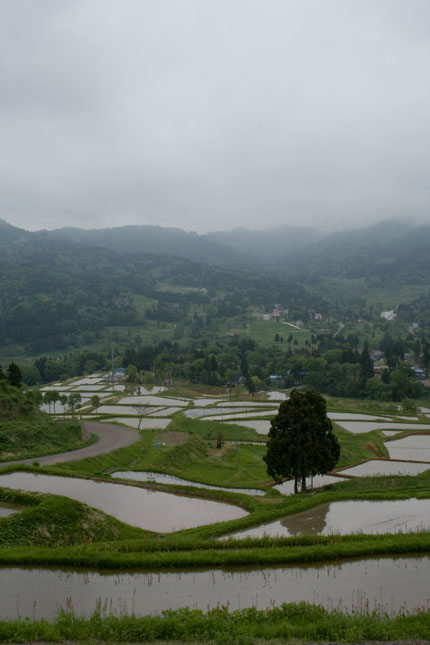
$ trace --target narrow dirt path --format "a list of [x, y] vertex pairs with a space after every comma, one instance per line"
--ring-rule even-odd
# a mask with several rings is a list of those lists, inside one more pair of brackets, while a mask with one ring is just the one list
[[62, 453], [55, 454], [5, 462], [0, 463], [0, 467], [17, 464], [32, 464], [35, 460], [42, 466], [51, 465], [56, 463], [67, 462], [108, 453], [120, 448], [125, 447], [137, 441], [139, 437], [139, 433], [135, 430], [112, 424], [96, 422], [82, 422], [84, 432], [97, 435], [98, 441], [93, 444], [80, 449]]

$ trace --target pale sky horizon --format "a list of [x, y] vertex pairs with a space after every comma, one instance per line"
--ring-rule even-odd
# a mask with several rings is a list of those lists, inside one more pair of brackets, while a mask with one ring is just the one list
[[29, 231], [64, 227], [101, 228], [135, 224], [154, 224], [202, 233], [241, 227], [261, 231], [284, 225], [316, 228], [325, 231], [359, 228], [387, 219], [407, 219], [430, 224], [430, 2], [426, 0], [133, 0], [1, 0], [0, 15], [0, 218]]

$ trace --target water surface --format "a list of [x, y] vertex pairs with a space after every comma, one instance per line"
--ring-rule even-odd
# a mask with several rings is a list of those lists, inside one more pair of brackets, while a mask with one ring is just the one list
[[430, 425], [422, 424], [395, 423], [356, 421], [337, 421], [338, 425], [352, 433], [356, 434], [369, 432], [373, 430], [394, 430], [411, 431], [430, 430]]
[[429, 608], [430, 557], [418, 558], [385, 558], [361, 560], [328, 565], [296, 566], [285, 568], [226, 570], [221, 569], [154, 573], [95, 572], [74, 570], [6, 567], [0, 568], [2, 584], [0, 588], [0, 618], [53, 618], [60, 607], [71, 607], [79, 614], [89, 614], [99, 605], [106, 613], [146, 615], [186, 606], [205, 610], [225, 604], [231, 611], [251, 607], [263, 609], [284, 603], [305, 601], [322, 605], [328, 609], [387, 612], [392, 615], [401, 610], [412, 612], [418, 608]]
[[430, 462], [430, 434], [424, 435], [414, 434], [403, 438], [385, 442], [385, 447], [387, 448], [390, 458], [393, 459], [420, 461]]
[[247, 537], [311, 535], [344, 535], [353, 533], [374, 534], [408, 532], [430, 530], [430, 499], [409, 499], [405, 500], [371, 502], [367, 501], [347, 501], [326, 503], [299, 514], [287, 516], [275, 522], [259, 526], [233, 535], [235, 539]]
[[17, 513], [21, 511], [22, 509], [18, 507], [11, 505], [1, 504], [0, 502], [0, 518], [8, 517], [9, 516]]
[[[117, 422], [136, 429], [140, 427], [140, 430], [153, 429], [165, 429], [172, 420], [169, 418], [161, 418], [145, 417], [141, 419], [141, 420], [137, 417], [118, 417], [109, 419], [109, 423]], [[139, 420], [141, 422], [139, 427]]]
[[191, 498], [158, 491], [154, 491], [134, 486], [115, 483], [98, 482], [76, 478], [53, 476], [21, 472], [0, 475], [0, 486], [29, 491], [36, 491], [67, 496], [101, 510], [128, 524], [144, 529], [164, 533], [243, 517], [248, 514], [238, 506], [195, 498]]
[[416, 475], [429, 469], [430, 465], [421, 463], [384, 460], [371, 460], [359, 465], [344, 469], [340, 472], [345, 475], [361, 476], [384, 475]]
[[146, 471], [118, 471], [120, 472], [115, 472], [110, 476], [122, 479], [130, 479], [135, 481], [146, 482], [151, 481], [164, 484], [179, 484], [199, 488], [203, 488], [244, 494], [261, 496], [265, 495], [265, 492], [259, 489], [255, 489], [237, 488], [218, 486], [201, 483], [183, 479], [172, 475], [161, 473]]

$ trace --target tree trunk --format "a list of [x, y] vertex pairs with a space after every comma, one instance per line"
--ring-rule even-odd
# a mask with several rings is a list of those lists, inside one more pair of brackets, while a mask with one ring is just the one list
[[302, 475], [301, 491], [302, 493], [306, 492], [306, 476], [304, 475]]
[[294, 481], [294, 493], [297, 494], [298, 492], [298, 476], [295, 476]]

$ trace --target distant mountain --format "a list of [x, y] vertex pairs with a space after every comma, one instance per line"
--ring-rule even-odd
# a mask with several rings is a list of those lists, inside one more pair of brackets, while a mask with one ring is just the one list
[[398, 282], [405, 284], [424, 284], [430, 281], [430, 225], [415, 226], [409, 223], [395, 220], [388, 220], [363, 229], [335, 233], [303, 247], [297, 252], [290, 254], [283, 265], [284, 269], [301, 280], [313, 280], [321, 276], [332, 276], [350, 278], [378, 279], [381, 283]]
[[121, 254], [152, 254], [172, 257], [173, 256], [185, 258], [194, 262], [247, 269], [252, 267], [252, 260], [242, 253], [213, 238], [192, 232], [188, 233], [178, 228], [164, 228], [160, 226], [143, 225], [89, 230], [74, 228], [65, 228], [42, 232], [52, 239], [66, 240], [86, 245], [103, 247]]
[[232, 231], [216, 232], [200, 235], [194, 232], [189, 233], [177, 228], [164, 228], [160, 226], [141, 225], [89, 230], [74, 228], [65, 228], [43, 232], [51, 238], [67, 240], [93, 246], [100, 246], [122, 254], [127, 253], [151, 253], [159, 255], [182, 257], [196, 262], [243, 269], [267, 268], [271, 269], [276, 268], [277, 263], [285, 261], [289, 254], [323, 237], [316, 229], [283, 226], [269, 231], [251, 231], [244, 228], [239, 228]]
[[238, 228], [231, 231], [211, 232], [206, 237], [219, 242], [233, 249], [238, 253], [246, 256], [251, 260], [267, 267], [274, 268], [280, 262], [284, 263], [288, 256], [306, 246], [323, 238], [323, 234], [314, 228], [306, 228], [283, 226], [268, 230], [250, 230], [243, 228]]
[[11, 225], [4, 220], [0, 219], [0, 247], [16, 242], [27, 239], [31, 234], [24, 230]]

